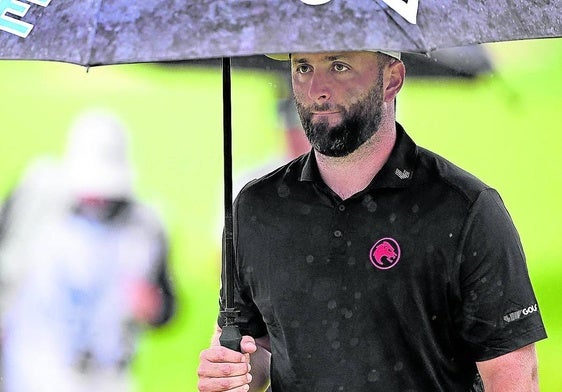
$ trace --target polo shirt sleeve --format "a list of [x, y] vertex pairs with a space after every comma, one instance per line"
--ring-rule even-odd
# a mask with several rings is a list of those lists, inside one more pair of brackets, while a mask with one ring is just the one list
[[485, 189], [479, 195], [470, 208], [461, 239], [460, 252], [457, 258], [461, 301], [461, 308], [456, 320], [461, 336], [467, 345], [475, 361], [488, 360], [510, 352], [547, 337], [535, 295], [532, 288], [520, 239], [512, 221], [498, 193], [492, 189]]
[[[239, 313], [236, 319], [236, 323], [240, 329], [241, 335], [249, 335], [255, 338], [263, 336], [267, 334], [266, 326], [257, 307], [249, 295], [243, 289], [239, 278], [239, 274], [235, 271], [234, 278], [234, 302], [235, 308]], [[220, 309], [224, 311], [225, 307], [224, 283], [221, 287], [220, 300]], [[219, 314], [218, 321], [218, 325], [222, 328], [225, 323], [225, 319]], [[224, 270], [222, 280], [224, 282]]]

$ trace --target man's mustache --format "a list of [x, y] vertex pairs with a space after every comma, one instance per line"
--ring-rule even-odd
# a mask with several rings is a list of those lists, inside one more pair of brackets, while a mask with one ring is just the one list
[[317, 112], [336, 111], [344, 111], [344, 108], [338, 105], [334, 105], [329, 103], [324, 103], [322, 104], [314, 104], [307, 108], [308, 113], [309, 112]]

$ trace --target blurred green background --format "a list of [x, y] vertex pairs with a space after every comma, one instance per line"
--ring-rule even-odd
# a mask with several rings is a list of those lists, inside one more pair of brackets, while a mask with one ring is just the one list
[[[140, 343], [133, 370], [140, 391], [195, 391], [198, 355], [209, 343], [217, 311], [222, 210], [222, 100], [220, 68], [166, 67], [150, 64], [110, 66], [87, 69], [75, 65], [40, 62], [0, 61], [1, 98], [0, 197], [5, 197], [31, 160], [42, 155], [61, 155], [70, 123], [79, 112], [92, 106], [110, 108], [120, 115], [130, 128], [139, 196], [156, 207], [167, 225], [171, 243], [171, 268], [180, 301], [176, 318], [164, 328], [147, 332]], [[518, 228], [527, 254], [529, 269], [550, 339], [538, 343], [542, 391], [559, 391], [562, 387], [562, 373], [558, 369], [562, 354], [562, 314], [558, 309], [557, 299], [562, 298], [562, 247], [558, 241], [561, 234], [562, 158], [562, 39], [486, 45], [497, 71], [473, 80], [439, 79], [408, 79], [398, 99], [398, 119], [418, 144], [431, 149], [478, 176], [500, 192]], [[287, 94], [284, 78], [265, 72], [234, 69], [232, 81], [235, 174], [255, 168], [282, 154], [284, 141], [276, 110], [277, 99]]]

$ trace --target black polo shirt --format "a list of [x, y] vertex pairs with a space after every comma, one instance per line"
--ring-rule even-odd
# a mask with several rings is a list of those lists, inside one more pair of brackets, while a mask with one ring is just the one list
[[250, 183], [241, 191], [235, 203], [236, 302], [241, 312], [239, 322], [242, 332], [257, 337], [269, 334], [272, 351], [271, 377], [273, 392], [350, 391], [447, 391], [469, 391], [477, 374], [475, 362], [494, 358], [546, 337], [529, 278], [519, 237], [498, 193], [473, 176], [439, 156], [415, 145], [398, 123], [397, 142], [388, 161], [366, 189], [343, 201], [325, 185], [320, 177], [313, 153], [304, 155], [266, 176]]

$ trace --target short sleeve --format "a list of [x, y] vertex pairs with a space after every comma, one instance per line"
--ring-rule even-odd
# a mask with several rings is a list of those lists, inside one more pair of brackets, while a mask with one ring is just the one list
[[547, 337], [530, 280], [520, 239], [512, 220], [497, 192], [492, 189], [482, 191], [470, 209], [464, 229], [460, 245], [459, 264], [459, 278], [462, 307], [457, 319], [461, 335], [468, 346], [475, 361], [481, 361], [497, 357]]
[[[236, 323], [240, 329], [241, 335], [249, 335], [255, 338], [263, 336], [267, 334], [266, 326], [259, 311], [249, 295], [243, 290], [240, 283], [239, 274], [235, 272], [233, 277], [234, 279], [234, 307], [239, 313], [236, 319]], [[220, 311], [225, 310], [226, 305], [225, 300], [224, 284], [222, 284], [220, 292]], [[219, 313], [218, 322], [219, 327], [223, 327], [225, 323], [225, 319]], [[221, 275], [222, 282], [224, 282], [224, 268]]]

